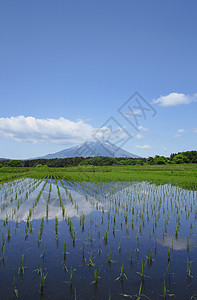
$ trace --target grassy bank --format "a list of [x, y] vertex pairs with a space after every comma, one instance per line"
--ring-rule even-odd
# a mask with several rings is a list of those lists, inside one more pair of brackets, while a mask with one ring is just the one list
[[38, 178], [43, 177], [48, 175], [59, 176], [66, 180], [99, 182], [106, 181], [130, 181], [135, 180], [140, 181], [144, 180], [158, 184], [156, 185], [170, 183], [184, 188], [197, 190], [197, 164], [183, 164], [181, 165], [157, 165], [129, 166], [114, 166], [100, 167], [84, 166], [61, 168], [11, 168], [4, 167], [0, 169], [0, 181], [4, 181], [11, 180], [21, 177], [33, 177]]

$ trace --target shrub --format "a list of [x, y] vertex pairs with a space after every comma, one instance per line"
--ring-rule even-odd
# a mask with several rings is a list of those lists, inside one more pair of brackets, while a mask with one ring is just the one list
[[34, 166], [37, 168], [47, 168], [49, 166], [46, 165], [38, 164]]

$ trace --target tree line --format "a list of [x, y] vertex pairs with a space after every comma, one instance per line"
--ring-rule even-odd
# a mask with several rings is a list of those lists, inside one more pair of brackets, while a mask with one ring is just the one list
[[6, 166], [9, 167], [37, 167], [37, 168], [45, 166], [46, 167], [64, 167], [84, 165], [95, 166], [100, 166], [123, 165], [142, 165], [146, 164], [153, 165], [176, 164], [191, 163], [197, 163], [197, 151], [187, 151], [185, 152], [173, 153], [168, 157], [161, 156], [157, 155], [155, 157], [141, 158], [121, 158], [101, 157], [86, 157], [88, 158], [80, 157], [63, 158], [47, 159], [43, 159], [21, 160], [4, 160], [0, 161], [0, 167]]

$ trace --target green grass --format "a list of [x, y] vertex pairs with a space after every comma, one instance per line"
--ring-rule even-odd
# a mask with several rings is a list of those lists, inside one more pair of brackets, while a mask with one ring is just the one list
[[10, 181], [11, 180], [15, 180], [17, 178], [23, 177], [27, 177], [32, 173], [32, 169], [30, 168], [15, 168], [7, 167], [4, 167], [0, 168], [0, 182]]
[[158, 185], [163, 184], [171, 183], [173, 185], [179, 186], [183, 188], [197, 190], [197, 164], [186, 164], [178, 165], [172, 164], [174, 165], [147, 165], [139, 166], [141, 165], [129, 166], [106, 166], [100, 167], [86, 166], [82, 166], [62, 168], [10, 168], [4, 167], [0, 169], [0, 181], [4, 181], [13, 180], [20, 177], [27, 177], [42, 178], [46, 176], [52, 176], [54, 179], [57, 175], [66, 180], [77, 181], [103, 182], [118, 181], [134, 181], [132, 180], [141, 181], [147, 181], [152, 182]]

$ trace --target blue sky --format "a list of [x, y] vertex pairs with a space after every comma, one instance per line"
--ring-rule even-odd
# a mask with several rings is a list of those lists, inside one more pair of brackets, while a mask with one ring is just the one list
[[[0, 101], [1, 105], [0, 116], [0, 157], [15, 158], [28, 158], [55, 152], [93, 138], [111, 116], [128, 132], [131, 138], [122, 143], [123, 149], [142, 156], [153, 156], [157, 154], [168, 156], [173, 152], [192, 150], [197, 150], [197, 123], [196, 119], [197, 103], [196, 73], [197, 67], [197, 20], [196, 15], [197, 1], [139, 1], [128, 0], [120, 1], [108, 0], [92, 1], [40, 0], [28, 1], [24, 0], [14, 1], [1, 0], [0, 5]], [[127, 113], [126, 118], [119, 113], [119, 109], [137, 90], [156, 112], [154, 116], [149, 110], [145, 118], [139, 116], [137, 130], [127, 120], [132, 116]], [[134, 114], [140, 112], [132, 108]]]

